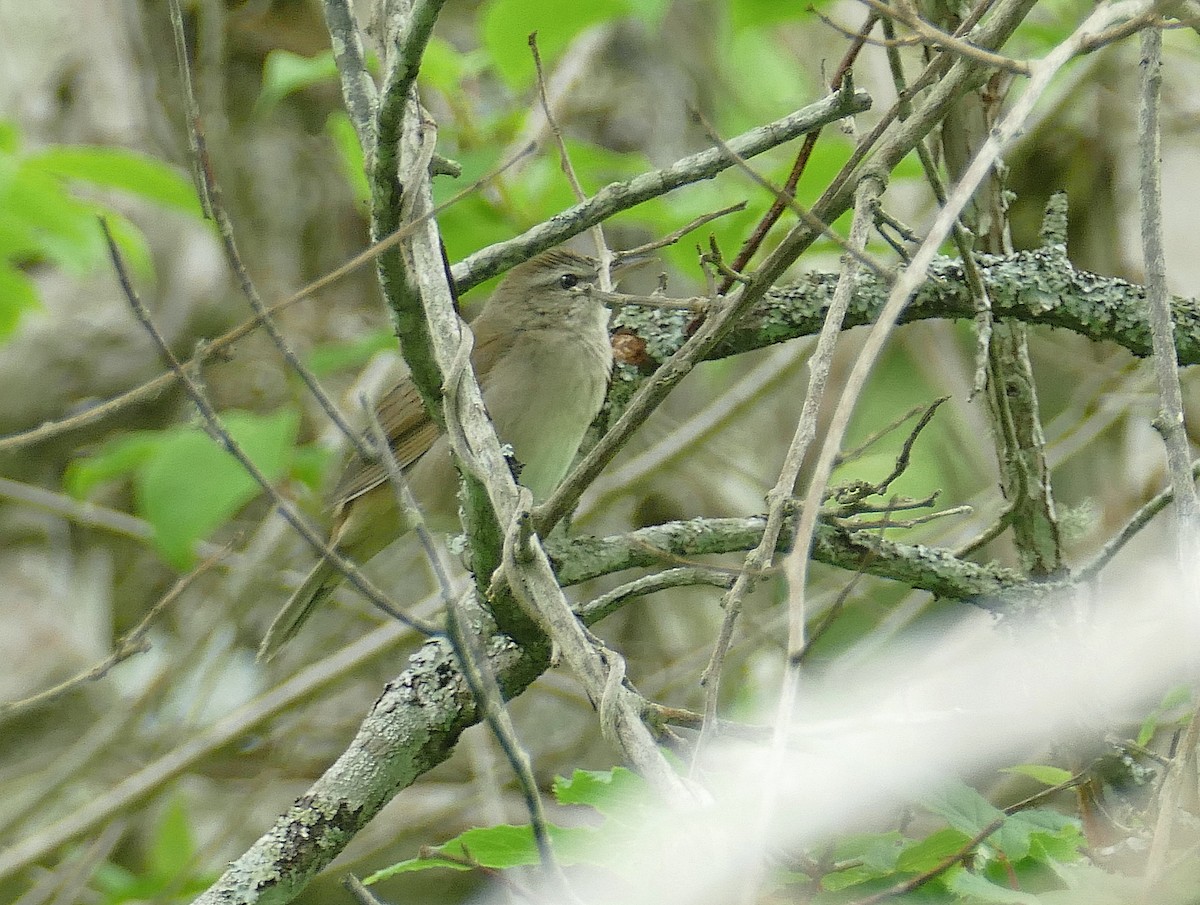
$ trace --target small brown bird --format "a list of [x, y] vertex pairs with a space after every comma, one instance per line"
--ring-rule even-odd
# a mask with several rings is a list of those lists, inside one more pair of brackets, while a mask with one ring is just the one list
[[[603, 404], [612, 364], [607, 308], [579, 288], [597, 284], [600, 266], [595, 259], [563, 249], [551, 249], [510, 270], [471, 325], [475, 340], [471, 359], [489, 413], [501, 441], [510, 445], [521, 467], [520, 479], [538, 501], [548, 496], [566, 473], [588, 428]], [[451, 462], [447, 437], [428, 416], [415, 385], [407, 377], [383, 396], [376, 411], [397, 463], [404, 471], [427, 525], [447, 533], [458, 529], [457, 473]], [[331, 545], [355, 562], [366, 562], [416, 525], [417, 515], [399, 508], [384, 465], [353, 456], [333, 494]], [[275, 618], [259, 648], [259, 660], [270, 659], [344, 579], [333, 564], [321, 559]], [[613, 277], [641, 261], [613, 267]]]

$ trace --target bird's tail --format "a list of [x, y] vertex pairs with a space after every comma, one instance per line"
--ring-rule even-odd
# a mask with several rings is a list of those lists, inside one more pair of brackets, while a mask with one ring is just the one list
[[257, 658], [260, 662], [267, 662], [274, 658], [285, 643], [295, 636], [316, 607], [326, 600], [341, 582], [344, 576], [327, 560], [321, 559], [279, 612], [268, 629], [258, 649]]

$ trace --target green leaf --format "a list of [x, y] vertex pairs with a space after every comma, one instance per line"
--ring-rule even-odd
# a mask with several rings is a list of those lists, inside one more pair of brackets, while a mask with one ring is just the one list
[[[410, 859], [375, 872], [363, 880], [369, 885], [399, 874], [435, 868], [447, 868], [457, 870], [470, 870], [470, 866], [459, 862], [463, 860], [485, 867], [500, 869], [536, 864], [540, 861], [531, 826], [500, 825], [492, 827], [471, 829], [429, 852], [430, 857]], [[596, 847], [597, 835], [596, 830], [587, 827], [567, 828], [551, 825], [547, 827], [558, 861], [565, 865], [582, 863]], [[446, 854], [455, 860], [437, 857]]]
[[837, 862], [856, 862], [854, 866], [828, 873], [821, 877], [821, 888], [832, 892], [871, 881], [881, 877], [890, 877], [896, 873], [897, 859], [902, 849], [903, 838], [899, 832], [893, 831], [888, 833], [855, 835], [838, 840], [832, 859]]
[[337, 80], [338, 74], [332, 51], [327, 50], [308, 58], [285, 50], [276, 49], [269, 52], [263, 65], [262, 86], [255, 107], [260, 114], [268, 112], [290, 94], [314, 85]]
[[40, 306], [40, 300], [32, 281], [22, 272], [4, 260], [0, 260], [0, 340], [7, 338], [14, 330], [22, 315]]
[[76, 459], [69, 464], [64, 475], [64, 485], [67, 492], [78, 498], [86, 498], [102, 483], [133, 473], [154, 454], [162, 440], [162, 432], [144, 431], [110, 440], [86, 458]]
[[152, 278], [154, 274], [152, 253], [145, 234], [123, 215], [109, 211], [97, 206], [95, 212], [97, 221], [102, 214], [122, 256], [134, 274], [144, 279]]
[[974, 789], [961, 782], [954, 781], [940, 792], [922, 802], [930, 811], [942, 817], [954, 828], [972, 837], [977, 835], [994, 822], [1005, 817], [1003, 812], [990, 803]]
[[1068, 771], [1054, 766], [1035, 764], [1023, 764], [1003, 769], [1001, 772], [1026, 776], [1035, 780], [1047, 786], [1054, 786], [1062, 784], [1070, 780], [1075, 775]]
[[559, 0], [488, 0], [479, 15], [482, 45], [490, 54], [499, 73], [511, 87], [520, 88], [534, 83], [535, 69], [528, 43], [528, 35], [537, 31], [539, 51], [544, 65], [549, 66], [577, 35], [590, 25], [621, 15], [626, 9], [622, 0], [592, 0], [586, 3], [564, 3]]
[[[135, 493], [140, 513], [155, 527], [155, 547], [168, 562], [180, 569], [190, 566], [196, 541], [209, 535], [259, 492], [259, 487], [239, 463], [203, 432], [191, 428], [168, 435], [137, 475]], [[233, 411], [222, 416], [228, 432], [269, 480], [276, 480], [286, 471], [300, 423], [297, 414], [285, 411], [268, 417]]]
[[729, 8], [731, 24], [738, 29], [750, 26], [759, 26], [776, 24], [780, 22], [812, 17], [812, 7], [821, 8], [831, 5], [825, 0], [818, 2], [788, 2], [788, 0], [730, 0]]
[[609, 817], [628, 819], [633, 811], [640, 811], [647, 806], [649, 791], [643, 779], [628, 769], [617, 767], [607, 771], [595, 771], [575, 770], [570, 778], [556, 777], [552, 786], [556, 800], [562, 805], [586, 805]]
[[422, 58], [419, 78], [444, 94], [451, 95], [458, 91], [460, 83], [467, 71], [467, 55], [462, 53], [450, 42], [434, 34], [427, 45]]
[[77, 274], [85, 274], [105, 255], [105, 246], [91, 207], [66, 194], [59, 179], [46, 173], [37, 171], [20, 164], [15, 174], [0, 193], [0, 207], [14, 226], [19, 223], [28, 239], [34, 242], [38, 254]]
[[357, 134], [347, 114], [343, 112], [334, 112], [328, 117], [325, 124], [325, 130], [336, 148], [343, 173], [350, 185], [355, 200], [363, 206], [364, 212], [370, 197], [370, 191], [364, 167], [364, 158]]
[[196, 852], [195, 844], [189, 823], [185, 801], [180, 795], [174, 795], [168, 803], [158, 823], [148, 856], [149, 872], [167, 883], [191, 869]]
[[183, 212], [198, 218], [202, 216], [194, 185], [181, 171], [149, 156], [121, 148], [94, 146], [55, 146], [31, 154], [25, 161], [32, 170], [64, 179], [85, 181], [100, 186], [117, 189]]
[[896, 859], [896, 871], [904, 873], [923, 873], [939, 865], [951, 856], [961, 853], [972, 836], [955, 829], [947, 828], [935, 832], [927, 837], [904, 848]]
[[18, 150], [20, 143], [20, 134], [19, 130], [15, 124], [4, 120], [0, 120], [0, 154], [14, 154]]
[[861, 860], [864, 866], [880, 874], [894, 871], [905, 839], [897, 830], [885, 833], [852, 835], [838, 840], [835, 852], [835, 861], [855, 860]]
[[1188, 686], [1177, 686], [1166, 693], [1156, 708], [1149, 714], [1139, 730], [1137, 744], [1144, 747], [1149, 744], [1155, 734], [1162, 725], [1177, 722], [1190, 712], [1191, 690]]
[[980, 875], [959, 867], [950, 871], [944, 878], [948, 888], [962, 897], [986, 902], [1003, 903], [1018, 903], [1018, 905], [1039, 905], [1038, 896], [1000, 886]]
[[385, 329], [372, 332], [361, 338], [348, 342], [322, 344], [313, 348], [306, 359], [309, 367], [317, 376], [324, 376], [342, 370], [363, 367], [373, 355], [381, 351], [396, 348], [397, 341], [393, 332]]

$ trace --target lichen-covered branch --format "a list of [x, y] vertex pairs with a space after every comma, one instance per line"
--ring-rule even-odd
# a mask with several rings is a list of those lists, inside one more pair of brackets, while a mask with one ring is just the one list
[[[979, 255], [977, 260], [996, 318], [1011, 318], [1028, 324], [1064, 328], [1094, 340], [1115, 342], [1141, 358], [1153, 352], [1143, 286], [1074, 268], [1061, 245], [1002, 256]], [[711, 358], [721, 358], [819, 332], [838, 278], [834, 272], [811, 272], [793, 284], [769, 291], [763, 301], [712, 351]], [[931, 319], [971, 319], [975, 312], [960, 259], [940, 258], [931, 265], [929, 278], [900, 318], [903, 323]], [[614, 322], [645, 341], [645, 356], [652, 362], [664, 361], [683, 341], [692, 313], [624, 309]], [[1200, 364], [1200, 301], [1177, 297], [1172, 300], [1179, 364]], [[864, 272], [858, 279], [854, 297], [845, 320], [846, 328], [872, 323], [885, 302], [890, 287], [878, 277]], [[639, 379], [632, 369], [625, 369], [624, 379]]]
[[[197, 901], [197, 905], [287, 902], [351, 840], [396, 794], [450, 756], [461, 733], [480, 718], [448, 643], [440, 639], [427, 642], [410, 660], [407, 670], [387, 685], [347, 749], [316, 783]], [[823, 563], [901, 581], [943, 596], [988, 606], [1049, 591], [1052, 587], [1028, 583], [1010, 569], [958, 560], [945, 550], [891, 542], [865, 531], [850, 532], [821, 525], [814, 540], [813, 557]], [[650, 567], [678, 558], [750, 550], [762, 539], [764, 517], [738, 519], [699, 519], [670, 523], [612, 537], [575, 539], [547, 545], [560, 584], [565, 586], [624, 569]], [[506, 697], [518, 696], [548, 665], [548, 646], [528, 643], [518, 646], [498, 634], [486, 642], [489, 664]], [[491, 624], [487, 615], [478, 611], [470, 618], [486, 632]], [[782, 548], [791, 543], [790, 520], [779, 540]]]
[[[889, 541], [870, 531], [851, 531], [822, 524], [817, 529], [813, 546], [813, 559], [828, 565], [894, 580], [941, 596], [991, 608], [1017, 597], [1049, 586], [1031, 584], [1016, 571], [993, 564], [981, 564], [958, 559], [946, 550]], [[667, 523], [609, 537], [579, 537], [557, 544], [547, 544], [560, 584], [567, 586], [626, 569], [676, 565], [678, 560], [753, 549], [761, 540], [765, 524], [764, 516], [742, 518], [696, 519]], [[783, 553], [791, 546], [795, 519], [788, 518], [777, 543]]]

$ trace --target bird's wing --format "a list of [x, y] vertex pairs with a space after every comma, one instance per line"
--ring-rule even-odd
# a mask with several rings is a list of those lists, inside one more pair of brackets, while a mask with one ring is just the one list
[[[383, 397], [377, 407], [377, 417], [391, 447], [396, 462], [401, 469], [408, 468], [428, 450], [440, 433], [438, 426], [428, 416], [417, 388], [410, 378], [404, 378]], [[333, 494], [335, 505], [340, 506], [378, 486], [389, 478], [386, 463], [366, 461], [356, 453], [351, 458]]]

